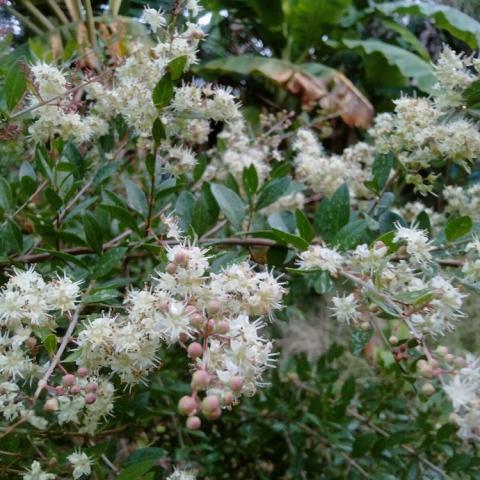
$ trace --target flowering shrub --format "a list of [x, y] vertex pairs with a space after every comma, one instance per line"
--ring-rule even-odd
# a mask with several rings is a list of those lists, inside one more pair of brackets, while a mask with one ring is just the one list
[[[477, 293], [480, 280], [480, 241], [478, 235], [478, 186], [472, 181], [480, 152], [480, 133], [477, 119], [480, 88], [478, 61], [445, 48], [434, 67], [437, 83], [430, 97], [402, 97], [394, 102], [394, 112], [379, 114], [363, 140], [334, 155], [323, 146], [312, 114], [264, 113], [255, 127], [247, 121], [235, 90], [191, 76], [204, 32], [196, 20], [202, 8], [194, 1], [177, 2], [169, 13], [146, 8], [141, 19], [148, 31], [124, 44], [125, 52], [98, 56], [95, 71], [33, 61], [24, 72], [14, 63], [4, 78], [4, 152], [11, 151], [17, 159], [0, 180], [2, 226], [0, 252], [5, 273], [0, 298], [0, 400], [2, 407], [1, 455], [8, 459], [2, 474], [32, 479], [106, 477], [112, 472], [120, 478], [218, 478], [238, 468], [238, 478], [307, 478], [304, 473], [329, 468], [333, 479], [346, 464], [354, 477], [376, 478], [441, 478], [460, 470], [478, 476], [479, 463], [473, 454], [480, 436], [480, 360], [472, 354], [447, 347], [449, 332], [469, 319], [464, 305]], [[334, 344], [326, 353], [314, 352], [316, 363], [302, 357], [277, 360], [279, 351], [273, 340], [282, 324], [295, 323], [318, 294], [328, 299], [328, 314], [351, 331], [350, 350], [353, 355], [365, 354], [375, 366], [379, 378], [370, 384], [342, 376], [342, 348]], [[258, 472], [235, 444], [235, 431], [263, 426], [257, 437], [283, 435], [277, 459], [263, 438], [253, 445], [242, 439], [238, 444], [259, 454]], [[331, 461], [317, 451], [320, 445], [334, 451]], [[114, 435], [123, 433], [130, 442], [123, 446]], [[292, 455], [296, 461], [285, 467], [285, 455]]]

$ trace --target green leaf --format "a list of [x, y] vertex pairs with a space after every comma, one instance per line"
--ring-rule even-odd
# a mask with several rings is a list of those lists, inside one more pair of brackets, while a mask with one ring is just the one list
[[66, 158], [70, 164], [74, 166], [74, 174], [76, 178], [83, 178], [85, 171], [85, 162], [84, 157], [73, 142], [69, 141], [65, 146], [62, 152], [62, 156]]
[[30, 195], [36, 190], [37, 181], [35, 172], [33, 168], [29, 162], [24, 161], [21, 165], [19, 171], [19, 178], [22, 189], [26, 195]]
[[284, 177], [272, 180], [263, 186], [259, 193], [258, 199], [256, 203], [256, 209], [259, 210], [266, 207], [270, 205], [287, 193], [287, 190], [291, 182], [291, 178], [287, 176], [288, 177]]
[[83, 224], [85, 235], [86, 240], [88, 244], [99, 256], [102, 252], [103, 246], [103, 237], [102, 230], [95, 217], [90, 212], [86, 212], [83, 217]]
[[44, 339], [43, 343], [45, 347], [45, 348], [49, 354], [54, 354], [56, 350], [57, 344], [57, 338], [54, 334], [50, 334]]
[[330, 275], [327, 271], [321, 271], [318, 275], [314, 282], [313, 287], [316, 293], [321, 295], [331, 292], [334, 286], [334, 283]]
[[80, 268], [87, 269], [86, 263], [79, 258], [73, 255], [60, 251], [52, 249], [48, 249], [38, 248], [37, 251], [41, 253], [47, 253], [54, 258], [58, 258], [64, 261], [64, 262], [73, 264], [79, 266]]
[[161, 141], [166, 139], [166, 132], [163, 123], [160, 118], [156, 118], [153, 124], [152, 131], [152, 135], [155, 143], [158, 145], [162, 142]]
[[377, 434], [371, 433], [366, 433], [357, 436], [354, 441], [352, 451], [352, 456], [357, 458], [363, 456], [371, 450], [378, 438]]
[[92, 273], [93, 278], [99, 278], [104, 277], [110, 273], [116, 268], [120, 261], [124, 259], [127, 251], [127, 247], [119, 247], [110, 250], [103, 254], [97, 262], [96, 266]]
[[476, 20], [468, 15], [453, 7], [424, 1], [417, 3], [407, 0], [401, 0], [399, 1], [387, 2], [374, 6], [383, 13], [389, 15], [396, 13], [401, 15], [408, 14], [424, 16], [434, 20], [435, 27], [446, 30], [453, 36], [468, 44], [473, 49], [480, 47], [480, 23]]
[[336, 234], [331, 243], [339, 247], [340, 249], [345, 250], [351, 249], [363, 243], [368, 243], [370, 240], [370, 235], [368, 229], [368, 222], [365, 220], [356, 220], [349, 223], [342, 227]]
[[161, 448], [151, 447], [141, 448], [136, 450], [131, 454], [127, 457], [123, 463], [123, 467], [128, 467], [135, 464], [149, 460], [157, 461], [166, 454], [165, 450]]
[[191, 192], [187, 191], [182, 191], [178, 197], [177, 201], [175, 205], [175, 212], [180, 221], [180, 227], [182, 231], [186, 232], [188, 229], [192, 221], [192, 214], [195, 203], [195, 198]]
[[480, 109], [480, 79], [471, 83], [462, 93], [463, 98], [465, 101], [467, 107], [471, 109]]
[[154, 464], [156, 460], [147, 460], [131, 465], [123, 470], [116, 476], [116, 480], [140, 480], [141, 476], [150, 471]]
[[353, 376], [349, 376], [345, 381], [342, 387], [341, 392], [341, 398], [343, 402], [348, 403], [352, 400], [355, 395], [356, 385], [355, 377]]
[[468, 216], [461, 216], [449, 220], [445, 228], [445, 235], [448, 241], [452, 242], [468, 234], [472, 230], [473, 226], [472, 219]]
[[224, 215], [235, 228], [239, 229], [245, 216], [245, 207], [241, 198], [232, 190], [220, 184], [213, 183], [211, 186], [211, 191]]
[[373, 334], [373, 329], [365, 330], [361, 329], [353, 330], [350, 337], [349, 348], [352, 354], [357, 356], [361, 355], [364, 349], [370, 340]]
[[274, 234], [275, 239], [277, 239], [286, 244], [289, 244], [301, 251], [307, 250], [309, 246], [309, 242], [308, 242], [302, 238], [284, 231], [273, 228], [272, 231]]
[[126, 177], [123, 181], [124, 186], [126, 190], [127, 195], [127, 199], [129, 207], [141, 214], [145, 219], [148, 213], [148, 204], [147, 199], [144, 192], [139, 188], [137, 184], [130, 179]]
[[134, 231], [138, 231], [138, 226], [136, 221], [134, 217], [126, 208], [115, 205], [102, 204], [98, 207], [107, 211], [111, 216], [119, 221]]
[[[369, 39], [367, 40], [344, 40], [343, 42], [349, 49], [358, 49], [367, 57], [371, 56], [377, 65], [377, 69], [381, 70], [383, 66], [378, 63], [383, 59], [386, 64], [383, 68], [385, 70], [389, 66], [397, 70], [406, 80], [413, 79], [418, 88], [428, 93], [432, 93], [432, 88], [436, 81], [431, 65], [413, 53], [405, 49], [377, 40]], [[378, 74], [367, 67], [367, 74], [371, 73], [372, 76]]]
[[187, 56], [183, 55], [185, 56], [181, 56], [174, 59], [169, 63], [168, 67], [172, 80], [178, 80], [183, 75], [188, 60]]
[[170, 102], [173, 97], [174, 92], [172, 78], [170, 74], [165, 74], [156, 85], [152, 93], [152, 99], [155, 106], [159, 109], [161, 109], [169, 105]]
[[118, 298], [121, 295], [119, 291], [115, 289], [102, 289], [97, 291], [93, 290], [91, 294], [83, 297], [83, 301], [85, 304], [102, 303], [114, 300]]
[[342, 227], [348, 223], [350, 212], [350, 204], [348, 187], [344, 184], [335, 192], [331, 199], [326, 198], [322, 200], [319, 207], [315, 213], [315, 219], [314, 224], [315, 228], [326, 241], [331, 241]]
[[314, 236], [314, 232], [313, 227], [308, 219], [302, 210], [296, 209], [295, 214], [297, 228], [299, 232], [301, 237], [310, 243]]
[[17, 63], [13, 63], [5, 77], [4, 90], [8, 111], [12, 111], [21, 99], [25, 91], [27, 85], [25, 76]]
[[386, 154], [381, 154], [376, 157], [372, 166], [372, 172], [380, 191], [384, 186], [389, 177], [393, 164], [393, 156], [390, 152]]
[[9, 183], [4, 177], [0, 177], [0, 206], [6, 213], [13, 209], [14, 204], [13, 199], [12, 191]]
[[243, 169], [242, 179], [245, 192], [249, 200], [251, 199], [256, 192], [258, 187], [259, 181], [258, 175], [255, 166], [252, 164]]
[[211, 228], [213, 227], [218, 218], [219, 212], [219, 207], [211, 191], [209, 183], [205, 183], [202, 187], [202, 191], [199, 197], [193, 206], [191, 223], [196, 233], [200, 236], [207, 232]]

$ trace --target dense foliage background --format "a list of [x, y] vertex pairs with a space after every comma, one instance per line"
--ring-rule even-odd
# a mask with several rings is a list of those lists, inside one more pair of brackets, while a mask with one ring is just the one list
[[[432, 162], [413, 171], [403, 168], [395, 152], [375, 156], [375, 164], [365, 167], [365, 199], [343, 178], [323, 192], [310, 187], [294, 169], [295, 136], [300, 128], [312, 129], [322, 142], [330, 162], [358, 141], [372, 142], [371, 127], [377, 114], [394, 111], [394, 100], [406, 95], [419, 99], [435, 94], [436, 72], [431, 62], [437, 61], [445, 45], [468, 56], [479, 49], [480, 27], [477, 2], [376, 2], [364, 0], [204, 0], [198, 21], [206, 36], [198, 45], [198, 60], [187, 68], [169, 63], [165, 77], [158, 77], [152, 98], [160, 113], [144, 136], [120, 114], [110, 117], [107, 132], [84, 143], [76, 141], [74, 132], [51, 135], [46, 139], [28, 129], [36, 117], [28, 99], [37, 86], [29, 68], [39, 62], [53, 63], [71, 75], [69, 87], [81, 113], [91, 99], [82, 84], [112, 74], [135, 49], [135, 41], [151, 47], [156, 39], [139, 19], [146, 6], [174, 14], [174, 21], [185, 24], [180, 1], [120, 1], [1, 1], [0, 94], [0, 205], [1, 209], [0, 254], [2, 284], [7, 283], [13, 267], [23, 269], [32, 264], [47, 279], [62, 271], [83, 286], [81, 318], [86, 322], [102, 311], [120, 311], [128, 288], [143, 288], [157, 269], [164, 270], [169, 262], [164, 214], [174, 212], [188, 238], [211, 248], [211, 271], [217, 273], [232, 263], [248, 258], [258, 271], [275, 271], [289, 287], [281, 308], [265, 329], [278, 355], [277, 366], [264, 374], [267, 385], [213, 422], [204, 422], [200, 430], [187, 429], [176, 408], [179, 397], [190, 394], [189, 360], [182, 345], [171, 345], [160, 350], [160, 367], [148, 373], [148, 382], [126, 386], [115, 376], [109, 377], [115, 387], [114, 411], [93, 435], [79, 431], [78, 426], [50, 424], [46, 431], [4, 420], [0, 435], [0, 478], [19, 478], [35, 460], [59, 478], [73, 478], [66, 457], [79, 448], [94, 460], [90, 478], [147, 479], [167, 478], [175, 468], [192, 470], [200, 478], [277, 479], [351, 479], [480, 478], [480, 464], [476, 439], [459, 439], [450, 401], [437, 383], [431, 392], [416, 375], [420, 342], [386, 305], [379, 324], [358, 323], [352, 327], [333, 318], [330, 302], [334, 290], [352, 291], [349, 281], [325, 271], [298, 275], [295, 257], [319, 238], [344, 252], [380, 239], [394, 252], [393, 232], [398, 221], [404, 226], [417, 222], [441, 252], [437, 268], [463, 266], [464, 246], [478, 230], [479, 195], [475, 190], [456, 211], [445, 194], [447, 185], [469, 189], [478, 181], [478, 158], [472, 158], [467, 169], [460, 161]], [[225, 134], [227, 119], [209, 119], [207, 140], [191, 145], [196, 158], [195, 168], [170, 175], [159, 168], [156, 153], [168, 136], [173, 148], [181, 135], [158, 120], [173, 98], [173, 90], [193, 80], [231, 86], [241, 105], [252, 147], [261, 144], [280, 154], [271, 158], [265, 175], [247, 158], [239, 170], [219, 160], [231, 146]], [[44, 364], [55, 357], [71, 319], [61, 312], [54, 329], [38, 328], [28, 354]], [[480, 338], [471, 320], [439, 342], [457, 355], [478, 351]], [[465, 113], [474, 126], [478, 120], [479, 90], [477, 79], [449, 120]], [[479, 282], [459, 279], [470, 296], [464, 309], [475, 320]], [[58, 376], [75, 371], [78, 354], [73, 343], [66, 350]], [[305, 193], [303, 205], [290, 204], [271, 210], [286, 194]], [[424, 292], [405, 304], [429, 302]], [[403, 206], [422, 203], [408, 212]], [[25, 390], [35, 392], [36, 381]]]

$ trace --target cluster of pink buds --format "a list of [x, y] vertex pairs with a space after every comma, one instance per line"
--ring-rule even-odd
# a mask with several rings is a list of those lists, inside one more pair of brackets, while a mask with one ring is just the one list
[[86, 404], [93, 404], [96, 400], [96, 393], [98, 386], [97, 384], [93, 382], [87, 383], [79, 379], [83, 380], [88, 376], [88, 371], [84, 366], [77, 369], [76, 375], [68, 373], [64, 374], [60, 385], [54, 386], [46, 385], [45, 387], [52, 396], [44, 403], [44, 411], [51, 412], [58, 410], [58, 396], [76, 396], [82, 394]]

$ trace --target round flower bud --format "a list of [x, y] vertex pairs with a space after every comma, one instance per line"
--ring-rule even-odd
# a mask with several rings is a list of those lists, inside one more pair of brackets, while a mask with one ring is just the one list
[[196, 430], [200, 429], [201, 425], [201, 421], [199, 417], [197, 416], [191, 416], [187, 418], [186, 423], [186, 428], [190, 430]]
[[217, 332], [222, 335], [228, 333], [230, 329], [230, 326], [227, 320], [222, 320], [218, 322], [216, 326], [216, 332]]
[[448, 349], [446, 346], [440, 345], [435, 350], [437, 354], [441, 357], [445, 357], [448, 353]]
[[197, 313], [192, 316], [190, 321], [191, 325], [198, 329], [202, 328], [204, 317], [200, 314]]
[[230, 392], [228, 392], [224, 395], [223, 400], [223, 404], [226, 405], [231, 405], [234, 401], [234, 397], [232, 393]]
[[399, 343], [399, 339], [395, 336], [393, 335], [389, 337], [389, 343], [392, 345], [397, 345]]
[[449, 363], [452, 363], [454, 361], [455, 357], [453, 354], [449, 353], [445, 355], [445, 361]]
[[222, 413], [220, 408], [218, 408], [216, 409], [208, 412], [204, 412], [205, 417], [209, 420], [217, 420], [219, 417], [220, 419], [221, 413]]
[[195, 315], [193, 314], [197, 313], [197, 308], [195, 306], [191, 305], [187, 305], [185, 308], [185, 313], [188, 315]]
[[93, 393], [88, 393], [85, 397], [85, 401], [87, 404], [91, 404], [95, 402], [96, 400], [96, 395]]
[[454, 363], [455, 367], [460, 368], [464, 368], [467, 366], [467, 362], [466, 362], [465, 358], [459, 356], [455, 358]]
[[47, 400], [44, 405], [44, 410], [48, 412], [52, 412], [58, 410], [58, 402], [57, 398], [51, 398]]
[[431, 383], [427, 383], [422, 386], [422, 393], [427, 396], [430, 396], [434, 394], [435, 392], [435, 388]]
[[82, 378], [86, 377], [88, 374], [88, 369], [85, 367], [79, 367], [77, 371], [77, 375]]
[[70, 392], [75, 395], [80, 393], [81, 392], [81, 388], [77, 385], [73, 385], [75, 386], [72, 386]]
[[210, 300], [207, 304], [206, 309], [208, 314], [210, 315], [214, 315], [218, 313], [220, 311], [221, 307], [220, 302], [217, 300]]
[[210, 332], [210, 333], [214, 331], [215, 327], [215, 321], [213, 319], [209, 319], [207, 323], [207, 331]]
[[188, 257], [185, 251], [180, 250], [175, 254], [174, 261], [176, 265], [186, 265], [188, 261]]
[[240, 391], [242, 388], [244, 383], [244, 379], [241, 377], [239, 376], [235, 376], [231, 378], [230, 383], [231, 388], [235, 391]]
[[189, 336], [187, 333], [183, 332], [182, 331], [179, 335], [179, 340], [184, 343], [188, 341], [190, 337]]
[[201, 356], [203, 352], [203, 349], [201, 344], [197, 342], [194, 342], [189, 345], [187, 350], [188, 356], [194, 359]]
[[218, 396], [214, 395], [208, 395], [208, 396], [204, 398], [201, 404], [201, 409], [204, 414], [210, 413], [217, 409], [219, 409], [220, 405], [220, 402]]
[[96, 392], [98, 387], [96, 383], [89, 383], [86, 387], [86, 391], [89, 393], [93, 393]]
[[62, 382], [64, 386], [72, 386], [75, 384], [76, 378], [74, 375], [70, 374], [67, 374], [62, 377]]
[[195, 371], [192, 377], [192, 383], [191, 381], [192, 388], [196, 389], [197, 390], [203, 390], [207, 388], [209, 381], [209, 374], [204, 370], [198, 370], [196, 371]]
[[166, 271], [170, 274], [175, 274], [177, 267], [175, 263], [169, 262], [166, 267]]
[[195, 400], [190, 396], [185, 395], [180, 399], [178, 403], [178, 407], [177, 407], [180, 414], [185, 415], [190, 415], [195, 412], [196, 408], [197, 405]]
[[31, 336], [32, 337], [28, 337], [25, 341], [25, 344], [28, 349], [31, 350], [36, 347], [37, 343], [37, 339], [35, 337]]

